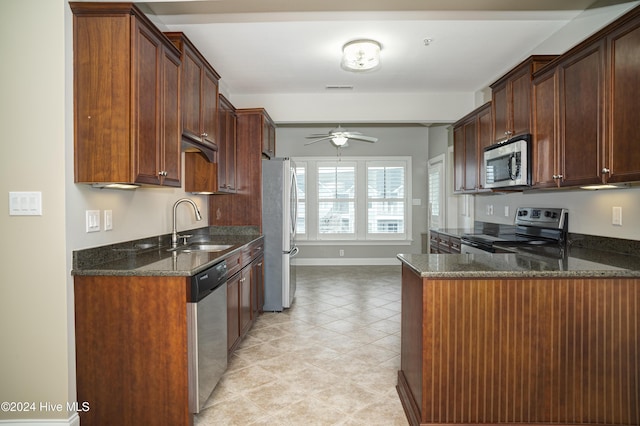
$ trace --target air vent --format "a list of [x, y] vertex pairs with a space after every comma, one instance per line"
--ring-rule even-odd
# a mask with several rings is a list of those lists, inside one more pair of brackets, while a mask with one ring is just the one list
[[350, 85], [327, 85], [324, 87], [328, 90], [353, 90], [354, 87]]

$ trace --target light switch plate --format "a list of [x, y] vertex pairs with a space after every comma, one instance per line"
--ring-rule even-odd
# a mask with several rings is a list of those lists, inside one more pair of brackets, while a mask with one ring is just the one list
[[100, 210], [86, 210], [86, 231], [87, 233], [100, 231]]
[[113, 226], [113, 219], [112, 210], [105, 210], [104, 213], [104, 230], [107, 231], [112, 230]]
[[618, 226], [622, 226], [622, 207], [612, 207], [612, 225]]
[[38, 191], [39, 192], [9, 192], [9, 214], [12, 216], [42, 216], [42, 193]]

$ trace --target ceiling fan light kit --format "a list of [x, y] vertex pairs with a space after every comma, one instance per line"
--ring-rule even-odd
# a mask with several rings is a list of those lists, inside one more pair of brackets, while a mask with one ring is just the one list
[[358, 72], [372, 70], [376, 68], [380, 65], [380, 54], [381, 46], [379, 42], [373, 40], [363, 39], [358, 40], [354, 40], [347, 43], [343, 46], [343, 55], [341, 65], [344, 70]]

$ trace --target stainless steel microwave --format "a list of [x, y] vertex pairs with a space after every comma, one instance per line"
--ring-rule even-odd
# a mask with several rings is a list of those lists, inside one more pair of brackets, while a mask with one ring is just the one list
[[532, 138], [530, 134], [526, 134], [514, 137], [504, 142], [484, 148], [484, 161], [485, 177], [484, 188], [510, 188], [531, 186], [531, 180], [530, 154]]

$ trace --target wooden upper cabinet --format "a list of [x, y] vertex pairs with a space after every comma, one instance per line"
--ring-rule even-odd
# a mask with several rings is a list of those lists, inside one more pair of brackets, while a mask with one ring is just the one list
[[608, 121], [610, 125], [608, 135], [608, 144], [605, 161], [603, 165], [603, 178], [609, 183], [640, 181], [640, 141], [638, 137], [640, 126], [640, 110], [638, 106], [640, 95], [640, 18], [634, 17], [611, 33], [607, 39], [607, 50], [610, 56], [610, 62], [606, 69], [612, 74], [608, 76], [609, 109], [608, 114]]
[[465, 169], [466, 165], [465, 158], [465, 141], [464, 126], [462, 124], [454, 126], [454, 192], [463, 192], [465, 188]]
[[559, 135], [558, 172], [556, 176], [560, 186], [570, 186], [601, 183], [602, 154], [604, 149], [605, 125], [604, 119], [605, 59], [604, 41], [602, 40], [565, 58], [558, 64], [559, 82]]
[[491, 103], [486, 103], [454, 124], [454, 192], [472, 193], [480, 191], [484, 187], [483, 156], [483, 148], [491, 144], [492, 136], [491, 131], [492, 127], [491, 120]]
[[493, 140], [492, 115], [491, 103], [487, 103], [477, 111], [478, 129], [478, 168], [479, 172], [478, 177], [478, 189], [484, 189], [484, 184], [486, 180], [486, 171], [484, 167], [484, 149], [492, 144]]
[[218, 118], [217, 152], [213, 164], [201, 151], [191, 151], [185, 152], [185, 191], [197, 193], [216, 194], [235, 193], [236, 159], [236, 121], [235, 108], [227, 99], [220, 95]]
[[179, 52], [136, 6], [130, 3], [98, 3], [70, 2], [73, 14], [74, 72], [74, 144], [75, 183], [124, 183], [180, 186], [180, 156], [179, 107], [181, 70]]
[[463, 125], [464, 129], [465, 162], [465, 189], [472, 190], [478, 190], [478, 133], [477, 117]]
[[554, 186], [565, 187], [609, 183], [640, 182], [640, 147], [636, 138], [640, 116], [637, 106], [640, 88], [640, 7], [631, 11], [560, 57], [550, 65], [552, 69], [540, 71], [534, 78], [534, 140], [533, 147], [534, 187], [539, 188]]
[[232, 193], [236, 192], [236, 123], [237, 119], [234, 106], [223, 96], [219, 95], [219, 116], [218, 147], [218, 169], [219, 191], [223, 192]]
[[490, 86], [492, 90], [493, 139], [494, 143], [501, 142], [514, 136], [530, 133], [531, 125], [531, 97], [532, 77], [533, 73], [557, 57], [550, 55], [536, 55], [530, 57], [521, 63], [512, 70]]
[[558, 122], [559, 118], [558, 83], [558, 73], [556, 67], [542, 72], [534, 77], [532, 98], [533, 104], [533, 117], [532, 134], [533, 140], [531, 164], [532, 168], [532, 186], [538, 188], [554, 187], [558, 185], [557, 177], [558, 173]]
[[266, 157], [271, 158], [275, 157], [276, 142], [275, 129], [275, 125], [272, 119], [265, 113], [263, 118], [262, 145], [262, 152]]
[[220, 77], [217, 73], [187, 37], [183, 32], [167, 32], [165, 34], [181, 52], [181, 59], [183, 64], [182, 81], [182, 135], [185, 140], [202, 148], [210, 161], [214, 161], [212, 152], [217, 150], [216, 139], [218, 115], [218, 84]]

